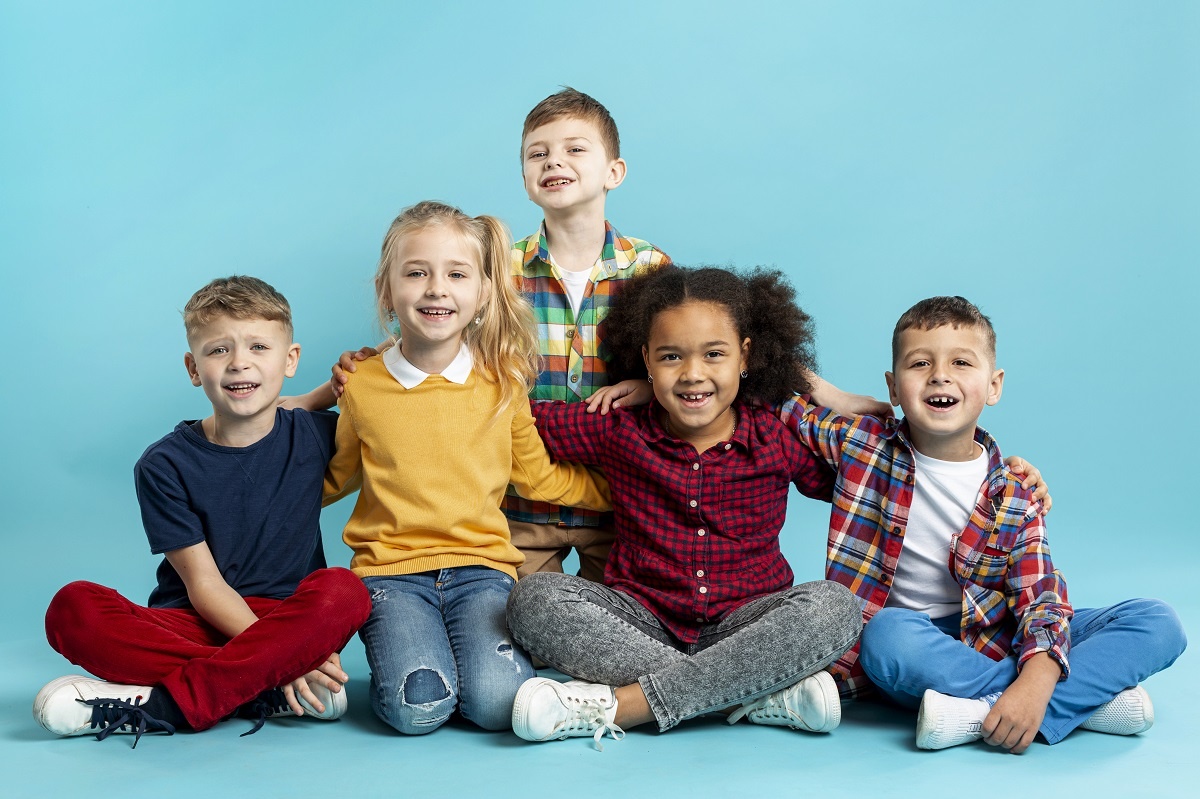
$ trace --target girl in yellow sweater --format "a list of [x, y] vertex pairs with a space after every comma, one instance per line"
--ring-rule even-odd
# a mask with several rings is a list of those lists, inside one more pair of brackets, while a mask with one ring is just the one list
[[466, 718], [489, 731], [510, 728], [512, 702], [522, 682], [536, 675], [525, 652], [513, 643], [505, 626], [505, 604], [523, 556], [512, 546], [499, 502], [510, 482], [528, 499], [601, 510], [610, 509], [606, 481], [581, 466], [551, 462], [536, 431], [526, 394], [538, 372], [533, 315], [508, 278], [510, 235], [495, 217], [472, 217], [439, 202], [422, 202], [400, 213], [385, 236], [375, 284], [378, 312], [385, 331], [399, 327], [397, 345], [362, 363], [340, 399], [335, 453], [325, 478], [326, 503], [361, 489], [343, 538], [354, 551], [351, 566], [372, 593], [372, 614], [360, 631], [371, 672], [372, 706], [381, 719], [405, 734], [424, 734], [442, 725], [456, 708]]

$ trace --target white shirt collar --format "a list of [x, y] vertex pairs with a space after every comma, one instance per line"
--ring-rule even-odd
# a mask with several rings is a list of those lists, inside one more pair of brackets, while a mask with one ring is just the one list
[[[390, 374], [406, 389], [411, 389], [421, 384], [430, 375], [412, 364], [401, 352], [401, 347], [397, 345], [387, 350], [383, 356], [383, 361]], [[465, 384], [472, 371], [473, 361], [465, 342], [452, 362], [442, 371], [441, 376], [451, 382], [461, 385]]]

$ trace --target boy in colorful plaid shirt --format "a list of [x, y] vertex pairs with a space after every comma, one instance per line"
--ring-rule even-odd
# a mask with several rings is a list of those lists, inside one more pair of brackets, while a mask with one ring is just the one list
[[891, 402], [905, 412], [903, 421], [844, 417], [799, 398], [784, 405], [781, 418], [838, 471], [828, 540], [827, 578], [850, 587], [863, 603], [865, 627], [860, 648], [851, 649], [831, 669], [846, 694], [855, 695], [873, 684], [900, 705], [918, 708], [917, 747], [938, 749], [981, 739], [1020, 754], [1039, 731], [1048, 743], [1056, 743], [1077, 727], [1117, 734], [1135, 734], [1150, 728], [1155, 714], [1141, 681], [1172, 664], [1187, 644], [1175, 611], [1159, 600], [1130, 600], [1108, 608], [1071, 610], [1063, 577], [1051, 563], [1040, 502], [1004, 467], [996, 441], [975, 424], [984, 407], [999, 401], [1005, 372], [995, 368], [995, 333], [988, 319], [962, 297], [936, 297], [918, 303], [899, 319], [893, 337], [893, 371], [886, 374]]
[[[618, 130], [608, 110], [592, 97], [568, 87], [536, 104], [524, 121], [521, 155], [525, 188], [529, 198], [545, 212], [540, 231], [513, 244], [513, 277], [534, 308], [543, 363], [531, 400], [575, 402], [588, 399], [595, 391], [608, 385], [604, 322], [613, 299], [631, 277], [671, 263], [669, 256], [644, 240], [622, 237], [605, 217], [605, 196], [624, 181], [627, 163], [620, 157]], [[610, 515], [520, 499], [510, 487], [502, 508], [509, 520], [512, 542], [526, 557], [518, 576], [543, 571], [561, 572], [563, 559], [575, 548], [580, 558], [580, 576], [598, 582], [602, 578], [615, 533]], [[814, 398], [851, 413], [886, 411], [886, 406], [869, 397], [845, 393], [815, 375], [809, 375]]]

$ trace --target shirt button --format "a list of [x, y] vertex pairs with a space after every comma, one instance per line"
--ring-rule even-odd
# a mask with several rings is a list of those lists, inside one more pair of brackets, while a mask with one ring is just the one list
[[696, 622], [702, 623], [706, 620], [702, 617], [696, 617]]
[[573, 374], [570, 378], [570, 382], [575, 383], [577, 383], [579, 379], [578, 375]]
[[706, 594], [708, 590], [707, 587], [701, 586], [699, 589], [699, 593], [704, 594]]
[[692, 467], [693, 471], [698, 470], [699, 470], [700, 466], [701, 465], [697, 462], [696, 462], [692, 464]]
[[571, 328], [566, 330], [566, 337], [569, 339], [574, 337], [575, 333], [575, 329]]
[[704, 575], [704, 570], [701, 569], [696, 571], [696, 576], [699, 577], [703, 577]]
[[726, 450], [726, 451], [730, 450], [732, 445], [728, 443], [727, 442], [724, 446], [724, 450]]
[[702, 528], [697, 530], [697, 534], [698, 536], [702, 536], [706, 535], [706, 530]]
[[697, 507], [698, 503], [696, 500], [692, 500], [689, 502], [689, 506], [693, 508]]

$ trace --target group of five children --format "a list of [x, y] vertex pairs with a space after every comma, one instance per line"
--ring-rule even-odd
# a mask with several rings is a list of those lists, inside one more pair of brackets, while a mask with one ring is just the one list
[[[375, 714], [402, 734], [430, 733], [456, 713], [486, 730], [511, 729], [529, 741], [612, 734], [653, 722], [661, 732], [705, 713], [824, 734], [840, 724], [842, 700], [871, 690], [918, 711], [917, 746], [936, 749], [982, 738], [1019, 754], [1039, 733], [1052, 744], [1077, 727], [1133, 735], [1153, 724], [1153, 708], [1141, 682], [1174, 661], [1186, 644], [1180, 621], [1165, 603], [1140, 599], [1097, 610], [1073, 610], [1044, 535], [1045, 487], [1020, 458], [1006, 462], [977, 419], [1002, 393], [992, 325], [959, 296], [922, 300], [896, 324], [887, 387], [899, 421], [879, 402], [835, 389], [813, 372], [813, 325], [779, 271], [680, 268], [646, 241], [623, 237], [605, 220], [605, 198], [626, 177], [616, 127], [603, 105], [569, 88], [545, 99], [526, 117], [521, 154], [526, 192], [545, 214], [541, 230], [513, 245], [500, 221], [429, 201], [406, 208], [387, 230], [375, 279], [376, 311], [389, 339], [377, 350], [343, 356], [330, 383], [293, 402], [279, 397], [299, 358], [287, 303], [271, 286], [248, 276], [217, 279], [195, 294], [184, 309], [188, 375], [212, 403], [210, 417], [182, 423], [146, 451], [135, 468], [138, 499], [152, 552], [165, 555], [146, 608], [94, 583], [74, 582], [56, 594], [46, 615], [47, 638], [59, 653], [93, 674], [54, 679], [34, 699], [36, 721], [56, 735], [199, 731], [235, 714], [263, 722], [278, 714], [337, 719], [347, 708], [339, 652], [356, 630], [365, 644]], [[779, 545], [790, 483], [810, 497], [832, 502], [825, 580], [796, 585]], [[353, 551], [350, 570], [326, 567], [318, 523], [321, 505], [358, 491], [343, 538]], [[537, 677], [531, 655], [574, 679]], [[561, 573], [572, 548], [579, 554], [579, 576]]]

